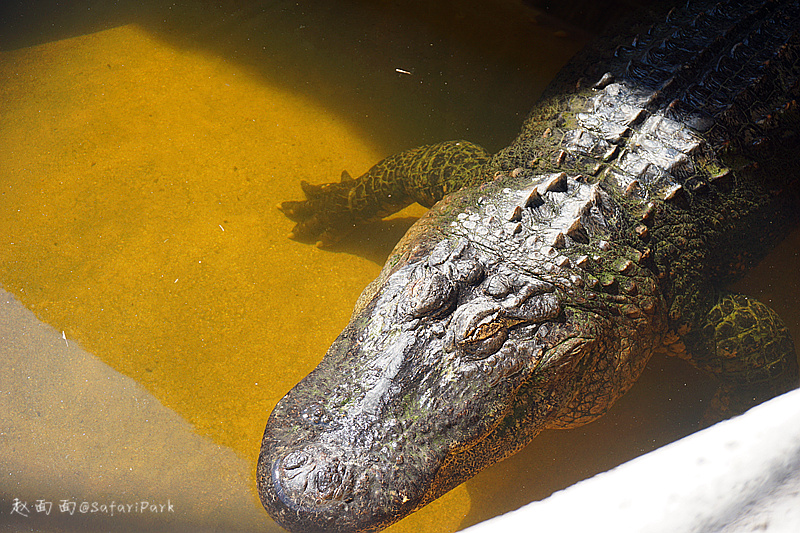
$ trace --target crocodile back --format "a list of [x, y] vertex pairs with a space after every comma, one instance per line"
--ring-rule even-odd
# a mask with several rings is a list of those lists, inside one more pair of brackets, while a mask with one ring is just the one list
[[579, 54], [556, 78], [529, 116], [515, 141], [492, 158], [491, 172], [531, 180], [552, 173], [564, 172], [579, 182], [598, 185], [613, 198], [621, 218], [611, 239], [631, 245], [651, 259], [651, 268], [658, 274], [673, 320], [691, 322], [712, 287], [729, 282], [759, 259], [798, 222], [800, 119], [797, 100], [800, 95], [800, 9], [798, 1], [736, 2], [696, 2], [671, 11], [657, 23], [643, 22], [626, 37], [614, 36], [602, 39]]
[[[673, 9], [662, 22], [641, 25], [634, 37], [609, 37], [599, 40], [579, 54], [555, 79], [529, 117], [516, 141], [495, 156], [494, 169], [505, 170], [532, 165], [531, 154], [544, 155], [539, 138], [549, 128], [578, 126], [578, 131], [590, 132], [608, 143], [634, 151], [628, 140], [637, 140], [636, 133], [661, 137], [664, 145], [698, 134], [692, 145], [677, 144], [676, 149], [692, 153], [701, 147], [718, 154], [725, 150], [739, 152], [755, 160], [762, 160], [789, 144], [794, 146], [798, 119], [796, 99], [800, 96], [800, 5], [796, 2], [729, 2], [720, 3], [700, 2]], [[566, 157], [557, 151], [551, 154], [553, 161], [537, 160], [538, 168], [558, 167], [585, 170], [580, 164], [596, 166], [609, 144], [601, 142], [593, 145], [588, 136], [579, 143], [566, 143]], [[580, 113], [580, 97], [588, 86], [595, 90], [588, 95], [606, 128], [590, 123], [570, 124], [571, 114]], [[665, 117], [681, 124], [680, 130], [649, 130], [651, 117]], [[673, 174], [681, 184], [697, 174], [681, 171]], [[605, 114], [602, 106], [615, 104], [612, 100], [620, 102], [619, 108]], [[582, 155], [592, 155], [592, 161], [579, 160]]]

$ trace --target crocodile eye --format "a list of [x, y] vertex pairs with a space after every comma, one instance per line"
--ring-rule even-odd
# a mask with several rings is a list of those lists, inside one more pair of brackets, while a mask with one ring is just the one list
[[487, 300], [479, 299], [462, 305], [455, 311], [450, 324], [452, 335], [450, 342], [451, 349], [456, 349], [469, 359], [483, 359], [498, 351], [503, 345], [508, 337], [509, 320], [501, 315], [502, 311], [497, 303]]
[[415, 318], [426, 316], [435, 316], [450, 310], [455, 302], [456, 292], [451, 282], [441, 273], [435, 272], [424, 276], [414, 281], [407, 287], [408, 301], [408, 313]]
[[508, 330], [505, 324], [501, 321], [489, 321], [491, 322], [482, 323], [467, 333], [466, 337], [458, 342], [459, 348], [467, 355], [469, 359], [483, 359], [497, 352], [503, 345], [508, 337]]

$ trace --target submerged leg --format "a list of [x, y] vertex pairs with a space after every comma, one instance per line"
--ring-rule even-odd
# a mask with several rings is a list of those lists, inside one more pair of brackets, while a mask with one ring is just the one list
[[720, 378], [722, 387], [717, 396], [718, 407], [730, 414], [737, 414], [756, 404], [800, 386], [797, 357], [792, 339], [786, 327], [778, 315], [769, 307], [755, 299], [739, 294], [722, 292], [717, 297], [704, 323], [695, 333], [687, 336], [684, 340], [690, 353], [689, 359], [692, 364]]
[[320, 185], [311, 185], [304, 181], [300, 183], [307, 200], [283, 202], [278, 208], [288, 217], [297, 223], [289, 237], [304, 241], [318, 241], [325, 245], [334, 243], [360, 223], [381, 219], [415, 202], [429, 208], [449, 192], [484, 181], [483, 171], [490, 157], [484, 149], [466, 141], [450, 141], [432, 145], [419, 147], [386, 158], [354, 180], [344, 171], [340, 183], [328, 183]]

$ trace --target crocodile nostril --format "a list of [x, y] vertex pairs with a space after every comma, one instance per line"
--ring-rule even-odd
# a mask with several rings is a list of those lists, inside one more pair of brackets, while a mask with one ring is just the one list
[[282, 458], [273, 462], [272, 477], [274, 486], [281, 500], [292, 506], [296, 505], [303, 501], [307, 502], [314, 501], [347, 501], [351, 496], [353, 485], [353, 474], [351, 468], [336, 455], [332, 455], [330, 450], [319, 448], [308, 448], [290, 452]]
[[352, 484], [352, 475], [347, 467], [334, 458], [330, 463], [321, 466], [317, 469], [315, 479], [316, 489], [320, 498], [324, 500], [337, 500], [346, 499], [350, 492], [350, 487]]
[[313, 473], [315, 466], [313, 459], [306, 453], [302, 451], [294, 451], [285, 456], [282, 460], [275, 461], [273, 469], [273, 478], [275, 482], [283, 486], [284, 490], [289, 492], [304, 491], [308, 484], [308, 476]]
[[305, 452], [301, 451], [296, 451], [290, 453], [284, 457], [282, 462], [282, 466], [284, 470], [294, 470], [299, 468], [304, 465], [308, 462], [310, 458]]

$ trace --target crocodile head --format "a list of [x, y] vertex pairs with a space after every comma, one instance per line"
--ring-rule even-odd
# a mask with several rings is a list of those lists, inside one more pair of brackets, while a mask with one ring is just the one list
[[[465, 228], [453, 214], [457, 199], [447, 199], [422, 218], [398, 246], [377, 280], [362, 295], [349, 324], [334, 342], [321, 363], [276, 405], [265, 428], [257, 474], [260, 496], [266, 509], [282, 526], [293, 531], [372, 531], [381, 529], [445, 493], [489, 465], [517, 451], [544, 428], [578, 425], [602, 414], [635, 380], [660, 334], [653, 317], [659, 316], [655, 287], [642, 268], [626, 259], [624, 283], [636, 283], [634, 291], [615, 288], [609, 300], [599, 290], [605, 286], [589, 274], [574, 275], [568, 256], [553, 253], [518, 231], [493, 248], [479, 241], [473, 224]], [[604, 259], [584, 259], [600, 270], [620, 263], [620, 255], [607, 249]], [[505, 235], [499, 218], [488, 215], [484, 234]], [[580, 253], [577, 242], [570, 253]]]

